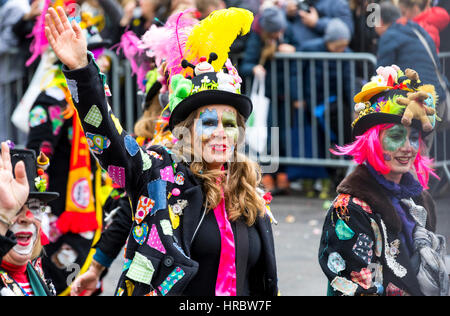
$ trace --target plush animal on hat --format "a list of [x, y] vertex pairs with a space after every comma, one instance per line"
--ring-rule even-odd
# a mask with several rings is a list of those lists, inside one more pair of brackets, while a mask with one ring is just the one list
[[421, 122], [423, 131], [429, 132], [434, 128], [428, 116], [437, 114], [434, 108], [427, 106], [425, 101], [430, 98], [429, 91], [421, 91], [418, 85], [420, 82], [419, 76], [417, 72], [411, 69], [405, 69], [405, 76], [408, 78], [402, 81], [404, 84], [407, 80], [409, 86], [415, 90], [414, 92], [410, 92], [407, 94], [407, 98], [403, 97], [398, 98], [397, 101], [398, 104], [406, 106], [403, 116], [401, 121], [403, 125], [407, 126], [411, 126], [413, 119], [417, 119]]
[[432, 131], [433, 127], [430, 120], [428, 116], [436, 114], [436, 110], [430, 107], [426, 106], [425, 99], [426, 101], [429, 97], [428, 93], [424, 91], [419, 91], [415, 92], [409, 92], [407, 98], [401, 97], [397, 99], [397, 103], [401, 105], [405, 105], [406, 107], [401, 121], [403, 125], [407, 126], [411, 126], [412, 122], [412, 119], [416, 119], [421, 122], [423, 131], [428, 132]]

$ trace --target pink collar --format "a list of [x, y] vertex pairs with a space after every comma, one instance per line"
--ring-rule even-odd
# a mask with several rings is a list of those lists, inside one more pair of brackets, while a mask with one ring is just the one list
[[235, 245], [234, 236], [231, 225], [229, 221], [225, 206], [225, 201], [223, 191], [222, 194], [222, 199], [218, 206], [213, 210], [219, 227], [221, 238], [221, 251], [215, 292], [216, 296], [236, 296], [236, 266]]

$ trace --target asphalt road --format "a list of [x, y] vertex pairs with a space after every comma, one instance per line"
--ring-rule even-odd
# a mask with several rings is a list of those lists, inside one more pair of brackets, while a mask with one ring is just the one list
[[[323, 207], [323, 200], [301, 198], [294, 196], [275, 197], [272, 203], [272, 210], [279, 223], [273, 226], [277, 260], [280, 292], [284, 296], [326, 296], [327, 281], [318, 264], [318, 251], [323, 222], [326, 212]], [[450, 192], [447, 198], [436, 200], [438, 221], [437, 232], [445, 236], [449, 246], [447, 250], [450, 255]], [[104, 295], [113, 295], [117, 281], [120, 275], [123, 262], [123, 258], [117, 258], [104, 281]]]

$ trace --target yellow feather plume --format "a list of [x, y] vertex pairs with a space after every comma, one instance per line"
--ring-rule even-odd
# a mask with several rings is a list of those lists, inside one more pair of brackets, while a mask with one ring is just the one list
[[208, 58], [212, 51], [218, 55], [218, 59], [211, 64], [216, 72], [221, 69], [228, 58], [228, 54], [233, 43], [238, 36], [247, 34], [250, 30], [254, 18], [253, 13], [247, 10], [239, 8], [227, 8], [229, 9], [218, 10], [213, 12], [205, 19], [200, 22], [192, 31], [187, 41], [185, 59], [192, 63], [197, 64], [201, 56]]

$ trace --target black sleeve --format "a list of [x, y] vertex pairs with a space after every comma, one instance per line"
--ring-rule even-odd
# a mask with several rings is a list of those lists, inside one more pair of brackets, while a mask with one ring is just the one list
[[132, 220], [132, 213], [129, 201], [127, 196], [126, 196], [116, 200], [109, 198], [104, 207], [105, 213], [116, 212], [111, 223], [102, 234], [100, 239], [95, 248], [108, 258], [101, 258], [99, 254], [94, 257], [100, 263], [105, 266], [107, 266], [117, 257], [124, 246], [129, 235], [133, 223]]
[[5, 236], [0, 236], [0, 265], [1, 263], [1, 259], [16, 245], [16, 241], [15, 236], [12, 232], [8, 230]]

